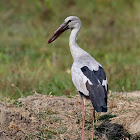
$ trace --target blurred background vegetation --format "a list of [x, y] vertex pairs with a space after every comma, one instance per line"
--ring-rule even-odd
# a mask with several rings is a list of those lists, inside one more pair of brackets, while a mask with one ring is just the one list
[[56, 29], [64, 20], [67, 16], [74, 15], [79, 17], [82, 22], [82, 27], [78, 37], [78, 45], [89, 53], [98, 61], [103, 65], [109, 80], [109, 89], [113, 91], [127, 91], [140, 90], [140, 0], [63, 0], [0, 0], [0, 98], [7, 97], [14, 99], [33, 94], [35, 91], [42, 94], [63, 95], [71, 96], [76, 94], [76, 90], [71, 81], [70, 69], [73, 61], [69, 50], [68, 41], [70, 31], [65, 32], [61, 37], [51, 44], [47, 44], [48, 39]]

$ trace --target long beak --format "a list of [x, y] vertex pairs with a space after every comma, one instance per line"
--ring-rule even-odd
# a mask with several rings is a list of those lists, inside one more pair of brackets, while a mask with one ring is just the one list
[[62, 23], [59, 27], [53, 34], [48, 41], [48, 43], [51, 43], [52, 42], [60, 36], [64, 31], [68, 29], [68, 23], [67, 25], [64, 21], [64, 23]]

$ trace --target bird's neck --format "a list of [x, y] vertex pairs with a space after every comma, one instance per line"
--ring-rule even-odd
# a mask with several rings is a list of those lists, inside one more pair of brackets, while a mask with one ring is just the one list
[[82, 52], [83, 50], [78, 46], [77, 41], [78, 31], [79, 33], [80, 28], [75, 28], [77, 29], [72, 29], [71, 32], [69, 40], [69, 44], [71, 53], [74, 61], [75, 60], [76, 60]]

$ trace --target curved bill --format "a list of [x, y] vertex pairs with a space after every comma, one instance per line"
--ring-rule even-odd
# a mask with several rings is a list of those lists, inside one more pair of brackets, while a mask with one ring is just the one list
[[48, 43], [51, 43], [52, 42], [60, 36], [64, 31], [68, 29], [68, 25], [66, 23], [62, 23], [59, 27], [53, 34], [48, 41]]

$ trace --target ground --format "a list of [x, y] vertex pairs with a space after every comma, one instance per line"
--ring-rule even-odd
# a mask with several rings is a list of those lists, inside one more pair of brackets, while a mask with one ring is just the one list
[[[34, 95], [24, 98], [20, 98], [16, 101], [6, 100], [0, 102], [0, 139], [3, 140], [50, 140], [80, 140], [81, 132], [82, 119], [81, 112], [81, 105], [79, 96], [61, 96], [43, 95], [36, 93]], [[108, 105], [108, 113], [96, 113], [95, 128], [95, 139], [114, 140], [119, 140], [124, 139], [128, 140], [131, 139], [136, 140], [140, 138], [140, 92], [134, 92], [128, 93], [124, 92], [120, 93], [112, 93], [110, 90], [109, 94]], [[85, 140], [90, 140], [92, 135], [92, 106], [89, 100], [85, 100], [86, 105], [85, 106], [86, 110], [85, 133]]]

